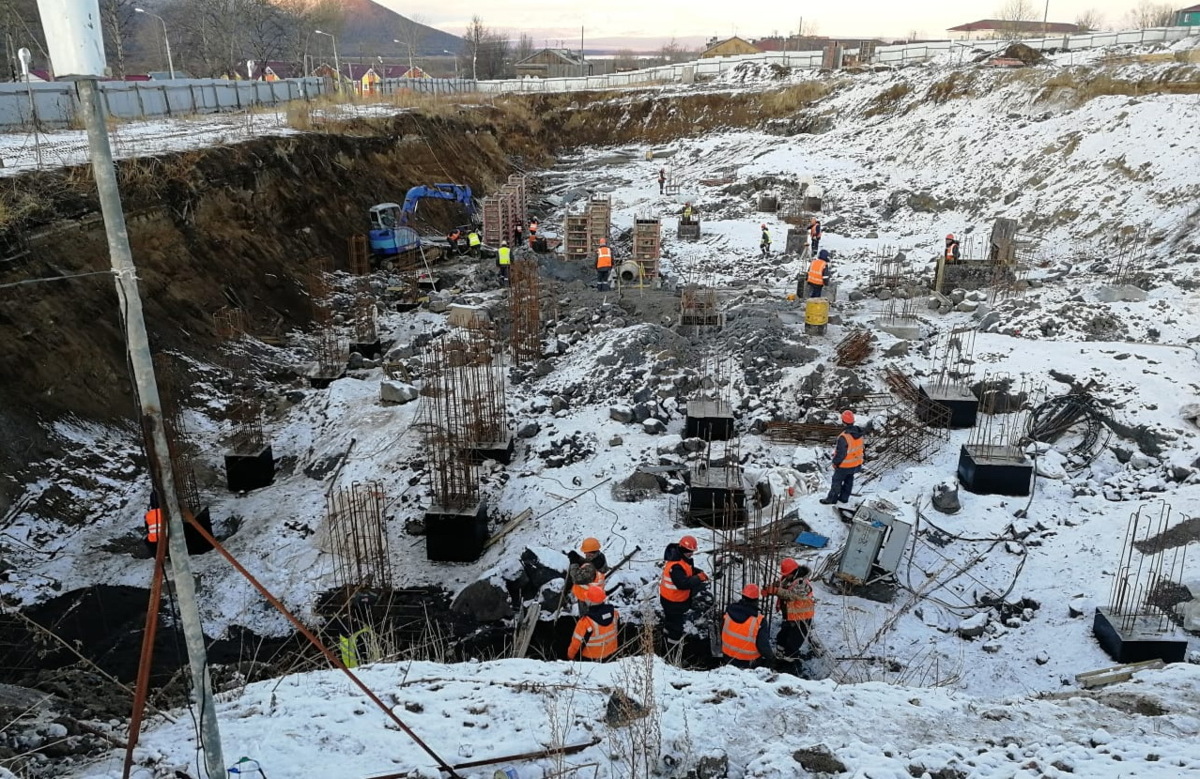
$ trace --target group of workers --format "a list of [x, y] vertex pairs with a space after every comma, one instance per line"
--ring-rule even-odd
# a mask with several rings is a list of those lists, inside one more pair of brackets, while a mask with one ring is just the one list
[[[813, 216], [807, 229], [810, 251], [815, 258], [820, 252], [819, 247], [823, 232], [820, 220]], [[759, 226], [761, 230], [760, 243], [760, 256], [765, 257], [770, 256], [771, 245], [772, 241], [767, 223], [763, 223]]]
[[[742, 587], [739, 598], [724, 609], [721, 627], [721, 649], [729, 664], [748, 668], [763, 661], [779, 662], [786, 671], [798, 672], [802, 649], [809, 638], [816, 605], [809, 568], [788, 557], [781, 562], [778, 579], [764, 586], [749, 582]], [[618, 611], [608, 604], [605, 589], [608, 566], [598, 538], [585, 538], [578, 552], [569, 552], [568, 585], [578, 607], [578, 619], [567, 654], [568, 659], [606, 660], [617, 651]], [[659, 597], [666, 648], [669, 654], [683, 643], [688, 617], [709, 608], [714, 601], [708, 591], [709, 575], [693, 562], [699, 544], [694, 536], [686, 535], [666, 546], [659, 585]], [[864, 433], [852, 411], [844, 410], [839, 417], [845, 428], [837, 438], [832, 458], [833, 473], [829, 492], [819, 503], [829, 505], [849, 502], [855, 477], [864, 464]], [[762, 612], [761, 600], [774, 596], [782, 623], [772, 646], [767, 616]]]

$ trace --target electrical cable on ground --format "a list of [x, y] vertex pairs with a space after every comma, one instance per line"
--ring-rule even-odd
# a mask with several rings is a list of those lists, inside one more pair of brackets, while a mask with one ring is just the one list
[[115, 275], [113, 271], [109, 270], [104, 271], [86, 272], [84, 273], [28, 279], [20, 281], [0, 284], [0, 289], [14, 288], [20, 286], [48, 282], [66, 280], [96, 276], [111, 276]]

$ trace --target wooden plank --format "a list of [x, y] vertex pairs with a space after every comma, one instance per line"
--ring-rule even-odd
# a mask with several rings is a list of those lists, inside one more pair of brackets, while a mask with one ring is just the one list
[[532, 509], [527, 508], [512, 518], [495, 534], [486, 542], [483, 548], [485, 551], [507, 535], [519, 524], [532, 516]]
[[1136, 663], [1117, 665], [1082, 673], [1075, 675], [1075, 681], [1085, 689], [1089, 689], [1127, 681], [1138, 671], [1164, 668], [1164, 663], [1160, 658]]

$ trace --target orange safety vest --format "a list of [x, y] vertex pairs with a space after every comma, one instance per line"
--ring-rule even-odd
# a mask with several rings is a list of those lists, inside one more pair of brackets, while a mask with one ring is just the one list
[[605, 575], [597, 570], [596, 575], [593, 581], [587, 584], [576, 584], [572, 586], [572, 594], [578, 601], [583, 602], [588, 588], [594, 584], [603, 588], [605, 583]]
[[781, 607], [785, 621], [798, 621], [811, 620], [815, 615], [815, 601], [810, 583], [806, 581], [804, 584], [805, 594], [794, 600], [780, 599]]
[[727, 613], [724, 617], [722, 636], [722, 652], [727, 656], [738, 660], [751, 661], [757, 660], [761, 656], [757, 648], [756, 641], [758, 631], [764, 618], [760, 615], [752, 618], [743, 623], [734, 622]]
[[810, 237], [819, 237], [821, 234], [821, 230], [820, 223], [818, 222], [810, 225], [808, 232], [809, 232]]
[[531, 236], [536, 234], [538, 229], [538, 222], [531, 222], [529, 226], [529, 232]]
[[603, 660], [614, 654], [618, 647], [618, 631], [617, 618], [618, 614], [614, 609], [614, 618], [610, 625], [601, 625], [586, 615], [578, 620], [568, 651], [568, 659], [575, 659], [581, 648], [583, 657], [590, 660]]
[[957, 247], [957, 242], [951, 242], [947, 243], [945, 251], [945, 260], [952, 263], [955, 259], [954, 252]]
[[810, 265], [808, 272], [807, 280], [810, 285], [821, 286], [824, 284], [824, 272], [827, 264], [825, 260], [815, 259]]
[[838, 437], [845, 440], [847, 445], [845, 457], [839, 465], [838, 468], [853, 468], [861, 466], [864, 461], [864, 447], [862, 438], [855, 438], [848, 433], [844, 432]]
[[144, 516], [146, 527], [146, 541], [150, 543], [157, 543], [162, 529], [162, 514], [161, 509], [151, 509], [146, 512]]
[[662, 578], [660, 584], [660, 596], [664, 599], [672, 602], [681, 603], [687, 602], [691, 596], [691, 590], [680, 589], [675, 586], [671, 578], [671, 572], [674, 566], [680, 566], [684, 569], [685, 575], [689, 577], [693, 575], [692, 565], [683, 560], [675, 560], [667, 563], [663, 568]]
[[597, 251], [597, 260], [596, 265], [597, 269], [612, 268], [612, 258], [611, 249], [606, 246], [600, 246]]

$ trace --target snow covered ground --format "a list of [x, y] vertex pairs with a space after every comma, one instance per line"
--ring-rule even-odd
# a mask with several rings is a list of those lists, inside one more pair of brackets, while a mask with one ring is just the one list
[[[324, 391], [282, 386], [266, 432], [284, 466], [274, 486], [240, 497], [223, 493], [216, 458], [201, 463], [219, 532], [238, 527], [226, 545], [268, 588], [305, 617], [333, 579], [324, 498], [333, 471], [339, 486], [376, 481], [386, 496], [389, 539], [398, 586], [441, 584], [454, 593], [478, 579], [514, 579], [522, 549], [570, 550], [583, 536], [598, 536], [613, 561], [641, 547], [621, 573], [615, 603], [628, 616], [655, 597], [660, 549], [679, 535], [676, 494], [619, 502], [605, 481], [622, 482], [638, 465], [694, 461], [681, 439], [684, 402], [702, 366], [726, 360], [741, 431], [771, 418], [797, 419], [803, 389], [818, 375], [824, 393], [855, 387], [882, 393], [881, 369], [891, 364], [917, 379], [930, 368], [929, 343], [939, 332], [977, 326], [977, 369], [1023, 378], [1053, 396], [1096, 378], [1093, 394], [1125, 430], [1142, 430], [1140, 444], [1118, 434], [1087, 468], [1067, 470], [1056, 452], [1045, 453], [1026, 518], [1026, 500], [961, 493], [962, 511], [944, 516], [927, 505], [933, 485], [952, 480], [965, 431], [957, 431], [926, 461], [894, 469], [858, 489], [862, 496], [889, 500], [918, 531], [903, 560], [897, 597], [887, 604], [851, 597], [818, 582], [817, 631], [829, 679], [815, 680], [725, 669], [704, 673], [652, 666], [665, 752], [685, 761], [716, 751], [729, 755], [732, 776], [797, 776], [795, 751], [823, 742], [855, 777], [1183, 776], [1200, 769], [1195, 666], [1170, 667], [1094, 694], [1078, 690], [1073, 675], [1112, 664], [1091, 636], [1091, 607], [1109, 599], [1128, 517], [1141, 506], [1166, 499], [1177, 522], [1200, 515], [1200, 430], [1180, 412], [1200, 391], [1200, 368], [1191, 344], [1200, 338], [1195, 225], [1200, 167], [1182, 161], [1196, 158], [1200, 97], [1193, 95], [1106, 96], [1076, 105], [995, 71], [970, 71], [978, 98], [920, 100], [952, 71], [937, 66], [864, 76], [816, 109], [838, 117], [829, 133], [788, 135], [742, 130], [671, 143], [648, 161], [645, 146], [624, 148], [626, 163], [595, 163], [615, 150], [582, 150], [546, 176], [548, 186], [573, 185], [611, 195], [618, 232], [642, 214], [664, 214], [665, 268], [673, 278], [715, 285], [729, 320], [724, 334], [690, 340], [667, 329], [679, 302], [658, 289], [600, 295], [573, 283], [557, 286], [547, 366], [509, 389], [514, 427], [528, 427], [512, 466], [487, 469], [481, 486], [499, 521], [529, 508], [533, 517], [471, 565], [433, 565], [404, 526], [429, 504], [421, 439], [412, 426], [420, 405], [379, 403], [380, 368], [356, 370]], [[534, 749], [598, 736], [601, 743], [568, 760], [602, 776], [633, 776], [600, 720], [611, 687], [636, 688], [636, 662], [602, 667], [506, 660], [445, 666], [426, 663], [372, 666], [364, 676], [451, 763]], [[272, 776], [305, 776], [313, 765], [332, 775], [361, 776], [408, 770], [431, 776], [430, 763], [333, 671], [252, 685], [221, 702], [228, 757], [258, 757]], [[1015, 216], [1042, 239], [1027, 293], [940, 314], [917, 300], [925, 341], [906, 345], [882, 331], [867, 365], [849, 371], [832, 365], [833, 347], [851, 325], [870, 326], [887, 304], [864, 292], [879, 255], [903, 250], [912, 278], [928, 278], [945, 232], [986, 234], [995, 216]], [[145, 586], [151, 562], [95, 550], [137, 534], [146, 487], [130, 485], [115, 471], [85, 492], [104, 508], [96, 525], [70, 532], [30, 513], [15, 515], [6, 533], [47, 553], [14, 552], [20, 563], [0, 585], [0, 594], [25, 604], [96, 582]], [[789, 225], [752, 207], [759, 190], [787, 194], [805, 177], [825, 192], [826, 247], [835, 251], [839, 320], [825, 337], [805, 336], [799, 304], [785, 300], [807, 262], [797, 257], [756, 258], [760, 222], [766, 222], [780, 251]], [[826, 447], [780, 444], [744, 431], [740, 450], [749, 471], [795, 470], [800, 489], [787, 506], [832, 541], [828, 550], [789, 549], [817, 566], [845, 540], [846, 528], [817, 502], [827, 477]], [[289, 630], [227, 565], [210, 554], [194, 559], [210, 634], [241, 624], [278, 636]], [[1105, 302], [1100, 289], [1113, 279], [1111, 233], [1125, 227], [1150, 235], [1145, 301]], [[193, 762], [187, 718], [146, 735], [140, 757], [161, 772]], [[399, 360], [413, 360], [405, 346], [444, 324], [443, 314], [386, 312], [382, 324]], [[88, 441], [128, 464], [126, 435], [77, 425], [60, 429], [65, 441]], [[465, 270], [455, 302], [500, 306], [487, 268]], [[667, 427], [665, 436], [610, 418], [611, 404], [634, 405], [636, 395]], [[705, 238], [693, 245], [674, 240], [674, 216], [687, 199], [699, 208]], [[219, 452], [223, 425], [196, 411], [186, 421], [204, 451]], [[900, 82], [911, 87], [888, 112], [864, 116], [878, 94]], [[659, 197], [653, 178], [665, 163], [684, 187], [678, 198]], [[1014, 617], [979, 604], [981, 595], [1036, 604]], [[980, 614], [985, 634], [968, 641], [954, 628]], [[1200, 562], [1192, 554], [1180, 583], [1200, 589]], [[300, 362], [299, 336], [272, 360]], [[723, 172], [735, 178], [732, 190], [698, 183]], [[214, 381], [196, 384], [212, 410], [219, 405]], [[118, 776], [111, 760], [76, 776]], [[46, 469], [69, 470], [71, 453]], [[1136, 64], [1131, 74], [1168, 66]]]

